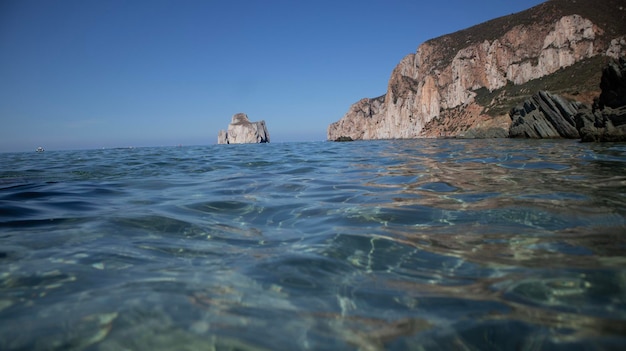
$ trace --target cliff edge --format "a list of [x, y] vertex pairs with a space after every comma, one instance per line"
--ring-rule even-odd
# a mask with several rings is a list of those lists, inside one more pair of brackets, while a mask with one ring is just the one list
[[454, 33], [430, 40], [420, 45], [416, 52], [405, 56], [391, 73], [386, 94], [373, 99], [367, 98], [356, 102], [341, 119], [328, 127], [327, 140], [347, 139], [358, 140], [436, 137], [469, 137], [479, 135], [507, 135], [512, 123], [508, 111], [538, 91], [545, 90], [588, 103], [601, 92], [598, 85], [603, 68], [611, 58], [617, 59], [626, 55], [626, 0], [551, 0], [523, 12], [503, 17]]

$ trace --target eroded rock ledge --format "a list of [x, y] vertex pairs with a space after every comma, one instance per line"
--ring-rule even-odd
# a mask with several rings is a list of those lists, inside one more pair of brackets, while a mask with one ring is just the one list
[[516, 138], [532, 138], [536, 139], [549, 138], [568, 138], [575, 139], [580, 137], [578, 130], [576, 129], [575, 116], [583, 109], [587, 109], [587, 106], [579, 102], [574, 101], [570, 101], [558, 95], [550, 93], [546, 91], [540, 91], [527, 100], [512, 109], [510, 113], [512, 123], [509, 132], [509, 137]]

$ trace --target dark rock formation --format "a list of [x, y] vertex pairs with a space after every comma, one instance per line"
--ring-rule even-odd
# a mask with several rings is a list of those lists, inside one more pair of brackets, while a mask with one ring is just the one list
[[613, 61], [604, 69], [600, 86], [602, 90], [602, 92], [594, 105], [594, 110], [582, 110], [576, 115], [575, 120], [576, 126], [583, 142], [602, 141], [626, 141], [626, 62], [622, 57], [617, 61]]
[[333, 141], [338, 142], [349, 142], [354, 140], [351, 137], [347, 136], [340, 136]]
[[606, 107], [615, 108], [626, 106], [626, 60], [620, 57], [618, 61], [611, 61], [607, 67], [603, 71], [600, 87], [602, 92], [598, 100], [598, 106], [601, 110]]
[[576, 126], [579, 131], [581, 137], [581, 141], [586, 142], [609, 142], [626, 141], [626, 105], [616, 109], [606, 108], [602, 110], [597, 110], [593, 112], [589, 111], [581, 112], [575, 116]]
[[512, 122], [509, 132], [509, 136], [515, 138], [580, 138], [582, 142], [597, 141], [626, 141], [626, 61], [622, 58], [616, 61], [612, 61], [603, 71], [600, 86], [602, 94], [595, 100], [593, 109], [579, 102], [570, 101], [558, 95], [547, 92], [541, 91], [511, 110], [510, 115]]
[[237, 113], [232, 118], [227, 130], [221, 130], [218, 135], [218, 144], [231, 144], [254, 143], [270, 143], [269, 133], [264, 120], [256, 122], [250, 122], [247, 115], [243, 113]]
[[580, 110], [587, 107], [580, 102], [572, 102], [558, 95], [543, 91], [541, 91], [521, 104], [515, 107], [510, 111], [510, 115], [512, 122], [509, 132], [509, 136], [513, 138], [579, 138], [580, 136], [576, 126], [575, 117]]

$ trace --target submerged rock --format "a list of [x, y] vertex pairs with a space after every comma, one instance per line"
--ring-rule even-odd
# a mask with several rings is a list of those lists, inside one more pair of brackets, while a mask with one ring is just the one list
[[264, 120], [256, 122], [250, 122], [247, 115], [243, 113], [238, 113], [233, 115], [231, 123], [229, 125], [227, 130], [220, 130], [218, 137], [218, 144], [231, 144], [254, 143], [270, 143], [269, 133]]

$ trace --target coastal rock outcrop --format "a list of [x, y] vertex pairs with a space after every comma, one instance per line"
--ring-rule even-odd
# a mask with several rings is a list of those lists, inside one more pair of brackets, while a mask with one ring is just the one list
[[514, 108], [510, 112], [510, 116], [512, 123], [509, 132], [509, 136], [513, 138], [533, 138], [537, 139], [546, 138], [568, 138], [575, 139], [580, 137], [579, 133], [576, 127], [575, 117], [581, 109], [585, 109], [588, 107], [579, 102], [567, 100], [561, 96], [544, 91], [541, 91]]
[[607, 108], [589, 113], [581, 113], [575, 116], [576, 127], [579, 131], [581, 137], [581, 141], [586, 142], [622, 142], [626, 141], [626, 106], [617, 109]]
[[592, 110], [580, 111], [575, 117], [575, 123], [583, 142], [598, 141], [626, 141], [626, 60], [621, 58], [617, 61], [612, 61], [603, 71], [601, 86], [602, 92], [595, 103]]
[[[482, 135], [486, 131], [500, 129], [494, 135], [501, 135], [510, 127], [499, 122], [509, 120], [507, 112], [534, 92], [541, 90], [555, 91], [564, 95], [590, 96], [598, 93], [597, 80], [590, 72], [600, 72], [609, 57], [624, 57], [626, 53], [626, 11], [623, 0], [604, 0], [600, 2], [592, 0], [551, 0], [526, 11], [496, 19], [464, 30], [427, 41], [418, 47], [417, 51], [404, 57], [392, 72], [385, 95], [372, 99], [363, 99], [351, 106], [347, 113], [338, 121], [329, 125], [327, 132], [327, 140], [336, 140], [342, 137], [355, 140], [434, 137], [457, 137], [465, 135]], [[576, 79], [582, 84], [571, 84]]]
[[510, 110], [511, 124], [508, 137], [517, 138], [565, 138], [580, 139], [584, 142], [595, 141], [626, 141], [626, 63], [624, 59], [612, 60], [603, 70], [600, 84], [601, 92], [594, 102], [592, 107], [577, 101], [568, 100], [562, 96], [545, 91], [541, 91]]
[[265, 121], [263, 120], [256, 122], [250, 122], [247, 115], [243, 113], [238, 113], [233, 115], [231, 123], [229, 125], [227, 130], [220, 130], [218, 134], [218, 144], [232, 144], [255, 143], [269, 143], [270, 141], [269, 133], [267, 129]]
[[598, 99], [598, 107], [601, 109], [605, 107], [618, 108], [626, 106], [626, 59], [622, 57], [617, 60], [612, 60], [603, 71], [600, 87], [602, 91]]

